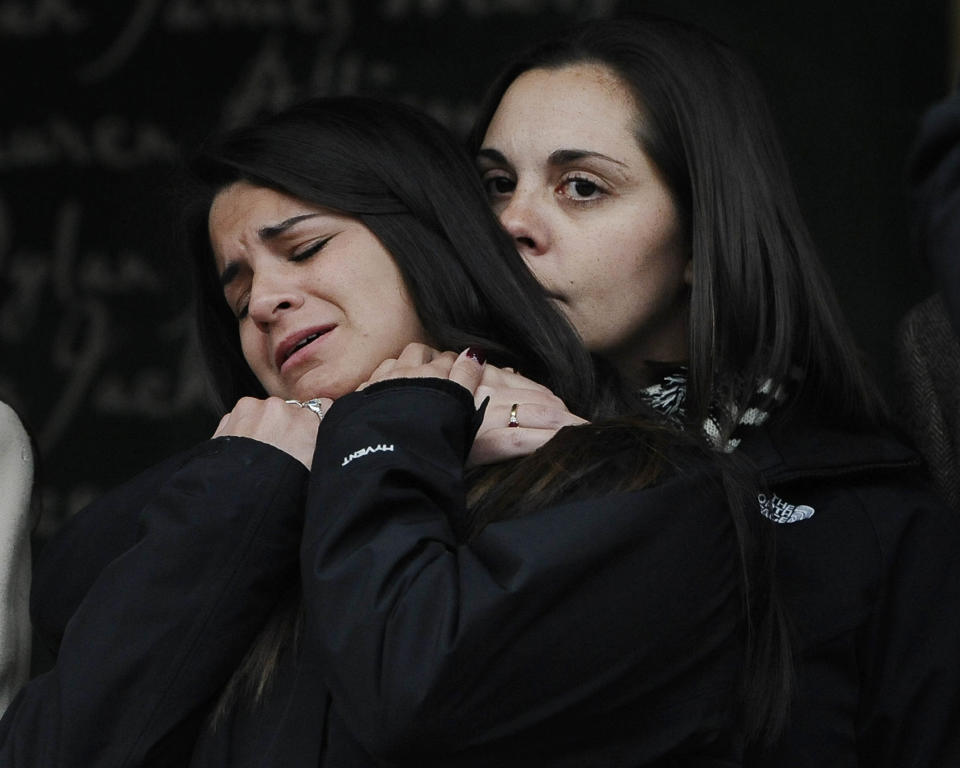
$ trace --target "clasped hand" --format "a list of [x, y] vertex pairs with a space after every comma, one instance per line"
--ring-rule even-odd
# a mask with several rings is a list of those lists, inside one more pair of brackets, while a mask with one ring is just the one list
[[[569, 412], [561, 399], [545, 387], [511, 370], [483, 363], [467, 351], [458, 355], [452, 352], [440, 352], [424, 344], [414, 343], [408, 345], [398, 357], [384, 360], [357, 390], [377, 382], [397, 378], [446, 378], [466, 388], [473, 395], [477, 408], [488, 397], [489, 402], [468, 458], [468, 466], [489, 464], [529, 454], [547, 442], [562, 426], [582, 424], [585, 420]], [[264, 399], [243, 398], [222, 419], [213, 437], [232, 435], [252, 438], [284, 450], [310, 469], [319, 423], [317, 415], [308, 409], [293, 407], [277, 396]], [[332, 400], [321, 398], [324, 411], [332, 405]], [[516, 415], [517, 426], [509, 426], [512, 411]]]

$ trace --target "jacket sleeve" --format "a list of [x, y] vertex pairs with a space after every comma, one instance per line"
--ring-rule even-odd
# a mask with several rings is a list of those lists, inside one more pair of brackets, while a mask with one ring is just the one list
[[162, 461], [108, 492], [69, 518], [40, 549], [33, 568], [30, 601], [31, 619], [38, 639], [52, 654], [56, 655], [67, 624], [102, 572], [111, 562], [136, 544], [141, 533], [142, 513], [174, 475], [197, 456], [210, 450], [207, 440]]
[[303, 466], [278, 449], [244, 438], [221, 438], [209, 442], [171, 476], [139, 513], [139, 534], [134, 545], [104, 566], [66, 626], [55, 667], [27, 684], [0, 722], [0, 764], [14, 768], [40, 766], [116, 767], [150, 764], [151, 750], [216, 694], [229, 677], [275, 603], [277, 588], [295, 574], [307, 473]]
[[382, 758], [397, 759], [425, 750], [441, 752], [495, 744], [562, 715], [634, 709], [633, 730], [655, 722], [648, 756], [670, 750], [669, 740], [690, 738], [657, 716], [673, 707], [699, 709], [704, 718], [727, 716], [742, 654], [735, 552], [728, 515], [718, 496], [693, 478], [630, 494], [563, 505], [490, 525], [467, 545], [457, 544], [451, 523], [465, 512], [462, 465], [474, 433], [472, 399], [464, 389], [441, 380], [409, 380], [379, 384], [337, 401], [323, 421], [313, 464], [301, 561], [310, 647], [318, 650], [337, 710], [365, 748]]
[[[915, 485], [874, 488], [863, 491], [863, 503], [872, 513], [879, 548], [881, 573], [875, 610], [861, 631], [863, 693], [860, 716], [860, 764], [881, 767], [921, 766], [943, 768], [960, 765], [960, 609], [960, 522], [953, 511]], [[896, 514], [884, 514], [894, 503], [901, 507]]]

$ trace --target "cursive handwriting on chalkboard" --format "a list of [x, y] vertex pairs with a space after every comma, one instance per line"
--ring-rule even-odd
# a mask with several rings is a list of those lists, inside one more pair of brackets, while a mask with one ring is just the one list
[[80, 79], [84, 82], [94, 82], [111, 74], [124, 65], [146, 35], [156, 26], [173, 33], [200, 33], [219, 28], [247, 27], [262, 31], [280, 28], [294, 28], [304, 33], [319, 32], [331, 27], [349, 28], [350, 4], [347, 0], [262, 0], [253, 4], [247, 0], [139, 0], [133, 3], [126, 22], [118, 35], [100, 55], [80, 71]]
[[166, 128], [148, 121], [138, 121], [119, 114], [108, 114], [97, 118], [88, 124], [55, 115], [38, 124], [14, 127], [0, 133], [0, 170], [12, 170], [29, 167], [37, 168], [63, 164], [79, 167], [97, 166], [110, 170], [129, 170], [148, 164], [173, 162], [178, 156], [178, 148]]
[[53, 33], [76, 33], [88, 26], [86, 18], [76, 9], [70, 0], [1, 0], [0, 5], [0, 34], [15, 37], [33, 38]]
[[60, 439], [86, 399], [97, 411], [158, 419], [202, 404], [203, 387], [195, 350], [190, 342], [189, 319], [184, 309], [157, 329], [154, 322], [144, 326], [154, 338], [141, 335], [142, 344], [180, 351], [180, 362], [172, 367], [157, 355], [133, 373], [122, 374], [114, 370], [90, 400], [92, 382], [105, 374], [105, 366], [123, 342], [119, 330], [129, 326], [113, 304], [117, 296], [158, 295], [171, 287], [147, 256], [129, 248], [112, 252], [85, 243], [81, 248], [80, 231], [83, 211], [80, 201], [72, 197], [62, 203], [53, 218], [49, 250], [14, 249], [2, 266], [10, 289], [0, 309], [0, 339], [7, 345], [23, 345], [40, 336], [52, 319], [48, 364], [57, 377], [57, 392], [43, 416], [38, 437], [42, 448], [50, 450]]

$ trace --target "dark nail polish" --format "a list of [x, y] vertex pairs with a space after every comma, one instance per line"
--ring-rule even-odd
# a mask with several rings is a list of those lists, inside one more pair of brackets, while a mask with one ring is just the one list
[[486, 359], [486, 354], [484, 350], [478, 347], [470, 347], [467, 351], [467, 356], [473, 358], [479, 365], [483, 365]]

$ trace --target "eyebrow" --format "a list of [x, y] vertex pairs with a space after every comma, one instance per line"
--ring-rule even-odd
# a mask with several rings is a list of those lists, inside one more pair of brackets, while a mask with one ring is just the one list
[[[279, 236], [301, 221], [323, 215], [319, 213], [308, 213], [295, 216], [284, 220], [277, 224], [263, 227], [258, 230], [258, 237], [263, 241], [269, 241]], [[239, 270], [239, 264], [236, 262], [230, 262], [219, 276], [219, 280], [222, 287], [226, 287], [236, 276]]]
[[258, 235], [262, 241], [267, 241], [275, 238], [293, 226], [301, 221], [322, 215], [319, 213], [308, 213], [289, 218], [275, 225], [262, 227], [258, 231]]
[[[589, 158], [599, 158], [626, 168], [627, 164], [602, 153], [594, 151], [581, 149], [557, 149], [548, 155], [548, 164], [552, 166], [561, 166], [580, 159]], [[486, 158], [500, 164], [508, 164], [508, 160], [500, 151], [490, 148], [483, 148], [478, 151], [478, 157]]]

